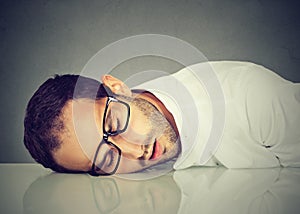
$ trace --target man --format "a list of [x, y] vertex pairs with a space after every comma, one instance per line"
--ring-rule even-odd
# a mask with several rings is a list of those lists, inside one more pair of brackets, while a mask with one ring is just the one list
[[[168, 83], [170, 77], [162, 77], [139, 86], [143, 91], [131, 90], [121, 81], [109, 75], [102, 76], [103, 84], [91, 79], [72, 75], [58, 76], [45, 82], [32, 97], [28, 105], [24, 124], [25, 128], [24, 143], [35, 160], [47, 167], [60, 172], [88, 172], [93, 175], [107, 175], [117, 173], [127, 173], [139, 171], [150, 167], [159, 165], [175, 159], [174, 169], [182, 169], [196, 165], [215, 166], [222, 165], [228, 168], [256, 168], [286, 166], [300, 167], [300, 85], [283, 79], [274, 73], [263, 67], [251, 63], [241, 62], [212, 62], [208, 63], [215, 72], [224, 94], [225, 104], [224, 108], [225, 120], [224, 129], [218, 146], [206, 161], [200, 161], [210, 133], [213, 129], [213, 106], [202, 82], [197, 76], [197, 72], [203, 72], [203, 63], [193, 65], [191, 70], [186, 68], [170, 76], [182, 84], [191, 95], [188, 99], [172, 99], [169, 94], [154, 90], [155, 86]], [[190, 143], [189, 131], [181, 132], [194, 128], [181, 126], [187, 116], [195, 113], [194, 119], [202, 125], [196, 127], [196, 131], [190, 134], [197, 137]], [[192, 106], [193, 103], [197, 112], [189, 111], [179, 112], [180, 106]], [[78, 78], [82, 84], [76, 86]], [[91, 91], [98, 91], [95, 95]]]

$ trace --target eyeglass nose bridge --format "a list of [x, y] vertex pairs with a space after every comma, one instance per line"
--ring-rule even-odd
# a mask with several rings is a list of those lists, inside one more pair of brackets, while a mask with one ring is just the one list
[[118, 135], [124, 132], [120, 131], [112, 132], [112, 133], [104, 131], [103, 134], [103, 140], [108, 141], [108, 139], [109, 137], [113, 137]]
[[111, 136], [107, 133], [103, 133], [103, 140], [108, 141], [108, 137]]

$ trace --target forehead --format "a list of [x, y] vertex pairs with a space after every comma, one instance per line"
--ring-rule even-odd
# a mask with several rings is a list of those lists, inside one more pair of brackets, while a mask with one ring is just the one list
[[62, 120], [64, 121], [65, 127], [67, 131], [61, 135], [61, 139], [62, 143], [60, 149], [56, 151], [54, 156], [58, 163], [64, 166], [69, 168], [81, 170], [87, 167], [87, 163], [90, 163], [93, 157], [95, 151], [101, 139], [102, 134], [101, 132], [102, 128], [101, 127], [102, 125], [100, 121], [102, 121], [103, 109], [102, 107], [105, 105], [105, 100], [95, 101], [86, 99], [70, 100], [65, 106], [62, 111]]

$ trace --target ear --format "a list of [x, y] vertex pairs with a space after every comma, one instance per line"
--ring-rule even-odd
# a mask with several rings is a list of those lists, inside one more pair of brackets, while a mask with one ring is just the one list
[[110, 75], [105, 75], [100, 79], [102, 79], [102, 83], [106, 86], [110, 88], [110, 89], [114, 94], [128, 96], [132, 96], [132, 93], [128, 86], [125, 84], [120, 80]]

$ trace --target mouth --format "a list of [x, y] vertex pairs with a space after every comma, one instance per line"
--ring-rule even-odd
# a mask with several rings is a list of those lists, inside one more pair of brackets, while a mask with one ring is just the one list
[[148, 159], [151, 160], [155, 160], [159, 158], [163, 154], [163, 150], [161, 146], [157, 140], [156, 139], [153, 145], [152, 154], [150, 158]]

